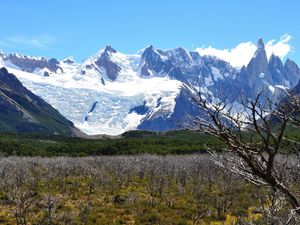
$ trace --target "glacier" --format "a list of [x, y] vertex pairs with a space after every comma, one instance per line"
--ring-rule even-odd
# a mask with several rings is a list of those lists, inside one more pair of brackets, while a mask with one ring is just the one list
[[[165, 77], [156, 77], [151, 79], [139, 76], [132, 71], [128, 74], [125, 73], [120, 75], [121, 79], [115, 82], [107, 81], [105, 86], [101, 83], [99, 75], [95, 74], [85, 75], [80, 75], [77, 73], [78, 69], [77, 65], [69, 66], [62, 63], [62, 67], [65, 72], [62, 74], [55, 74], [49, 77], [44, 77], [43, 74], [46, 69], [37, 70], [33, 73], [24, 72], [19, 69], [8, 64], [6, 65], [9, 72], [15, 74], [25, 87], [45, 100], [60, 112], [64, 116], [73, 122], [77, 128], [90, 135], [104, 134], [113, 135], [118, 135], [128, 130], [136, 129], [146, 115], [139, 115], [135, 112], [130, 112], [131, 109], [146, 102], [148, 107], [154, 112], [160, 110], [171, 113], [175, 105], [175, 99], [180, 90], [181, 82]], [[88, 114], [94, 102], [98, 103], [86, 122], [85, 118]], [[161, 105], [157, 107], [157, 100], [160, 99]]]

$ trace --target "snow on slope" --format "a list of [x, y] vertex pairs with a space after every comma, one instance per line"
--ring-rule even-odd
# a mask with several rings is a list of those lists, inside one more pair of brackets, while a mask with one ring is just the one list
[[[101, 76], [93, 71], [82, 75], [79, 72], [81, 66], [60, 62], [64, 72], [63, 74], [53, 74], [48, 77], [43, 76], [46, 69], [41, 69], [37, 70], [33, 73], [24, 72], [16, 68], [13, 68], [8, 65], [8, 71], [16, 75], [23, 85], [33, 92], [44, 99], [49, 103], [68, 119], [74, 122], [75, 126], [88, 134], [103, 134], [116, 135], [132, 129], [136, 129], [145, 115], [140, 115], [129, 110], [146, 102], [147, 107], [154, 111], [161, 110], [172, 113], [175, 103], [175, 99], [180, 90], [181, 82], [165, 77], [142, 78], [136, 72], [137, 66], [138, 56], [127, 56], [120, 54], [114, 54], [116, 61], [122, 66], [122, 70], [117, 80], [113, 82], [108, 80], [105, 81], [105, 86], [101, 81]], [[95, 109], [90, 113], [92, 105], [97, 102]], [[157, 99], [161, 99], [161, 105], [157, 108]]]

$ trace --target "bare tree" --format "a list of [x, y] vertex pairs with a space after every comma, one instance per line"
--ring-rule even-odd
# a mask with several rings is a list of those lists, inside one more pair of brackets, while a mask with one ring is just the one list
[[42, 220], [41, 219], [41, 224], [48, 225], [52, 225], [57, 224], [57, 218], [58, 218], [56, 210], [59, 205], [61, 198], [50, 194], [49, 193], [44, 195], [42, 200], [43, 210], [44, 214]]
[[82, 208], [81, 208], [79, 213], [80, 219], [82, 223], [82, 225], [86, 225], [88, 224], [88, 220], [93, 208], [92, 204], [89, 198], [87, 201], [82, 204]]
[[36, 193], [28, 189], [22, 189], [15, 187], [8, 195], [9, 200], [15, 205], [12, 209], [16, 220], [16, 224], [21, 225], [27, 225], [27, 217], [28, 209], [35, 203], [35, 199]]
[[225, 101], [213, 99], [206, 96], [202, 93], [198, 93], [193, 99], [198, 106], [204, 111], [204, 117], [198, 117], [192, 130], [205, 133], [214, 136], [226, 144], [224, 150], [227, 154], [217, 154], [209, 148], [209, 150], [215, 157], [227, 156], [218, 161], [218, 163], [241, 175], [248, 180], [256, 184], [270, 187], [275, 191], [279, 191], [289, 203], [291, 207], [291, 213], [300, 215], [300, 202], [296, 195], [289, 186], [289, 182], [288, 176], [282, 176], [281, 171], [277, 170], [279, 164], [281, 163], [279, 159], [284, 142], [292, 141], [285, 138], [285, 131], [289, 125], [300, 126], [300, 121], [296, 115], [300, 112], [299, 108], [300, 104], [299, 97], [291, 94], [285, 99], [276, 103], [264, 95], [265, 91], [261, 91], [254, 99], [241, 99], [242, 110], [238, 112]]

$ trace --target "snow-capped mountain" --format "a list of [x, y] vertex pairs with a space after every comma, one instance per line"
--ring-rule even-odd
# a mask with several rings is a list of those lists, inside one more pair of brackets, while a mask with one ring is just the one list
[[[43, 57], [29, 57], [24, 55], [16, 54], [5, 54], [0, 52], [0, 59], [5, 62], [5, 65], [9, 67], [14, 67], [26, 72], [34, 73], [35, 72], [39, 69], [44, 69], [50, 72], [51, 73], [63, 73], [63, 69], [59, 66], [59, 61], [53, 58], [49, 59], [49, 60]], [[50, 74], [45, 74], [45, 76], [46, 76]]]
[[60, 61], [55, 59], [35, 58], [14, 54], [0, 54], [0, 65], [5, 66], [10, 72], [15, 74], [27, 88], [47, 101], [63, 115], [70, 120], [83, 131], [89, 134], [118, 134], [131, 129], [140, 129], [160, 131], [184, 127], [188, 125], [196, 115], [201, 115], [201, 113], [191, 100], [190, 92], [196, 90], [211, 95], [212, 99], [223, 98], [236, 106], [242, 92], [248, 97], [255, 96], [262, 88], [266, 88], [269, 95], [275, 96], [279, 94], [281, 89], [294, 87], [299, 83], [300, 75], [298, 65], [289, 59], [283, 64], [280, 58], [273, 54], [268, 60], [262, 38], [257, 43], [257, 50], [247, 67], [235, 68], [225, 61], [211, 56], [202, 56], [196, 51], [188, 51], [182, 48], [177, 48], [163, 51], [150, 46], [140, 51], [135, 55], [125, 55], [108, 46], [98, 52], [80, 64], [76, 63], [71, 57]]

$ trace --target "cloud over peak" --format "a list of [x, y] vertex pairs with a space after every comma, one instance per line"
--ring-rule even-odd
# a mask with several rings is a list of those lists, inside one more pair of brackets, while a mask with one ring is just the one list
[[[237, 67], [242, 67], [243, 65], [247, 65], [253, 56], [257, 48], [256, 43], [250, 42], [243, 42], [239, 44], [235, 47], [231, 49], [216, 49], [211, 46], [207, 47], [196, 48], [196, 51], [201, 55], [208, 55], [215, 56], [219, 58], [229, 62], [232, 66]], [[265, 46], [268, 58], [273, 54], [278, 55], [281, 59], [288, 55], [292, 49], [291, 45], [289, 43], [292, 37], [288, 34], [285, 34], [278, 39], [280, 40], [273, 39], [267, 42]]]

